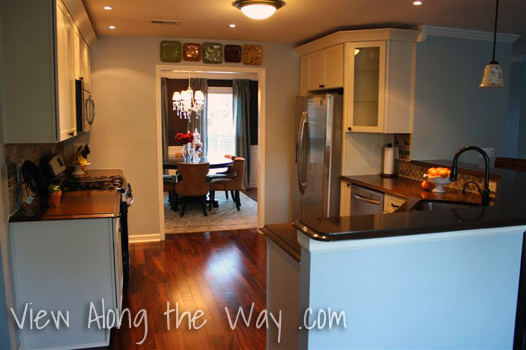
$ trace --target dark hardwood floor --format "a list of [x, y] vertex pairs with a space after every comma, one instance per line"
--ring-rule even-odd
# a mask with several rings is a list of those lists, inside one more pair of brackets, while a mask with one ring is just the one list
[[241, 191], [250, 198], [257, 202], [258, 189], [256, 188], [251, 188], [249, 189]]
[[[248, 349], [257, 350], [266, 348], [266, 331], [264, 327], [257, 329], [254, 322], [261, 311], [266, 308], [266, 242], [264, 236], [253, 229], [246, 230], [193, 234], [180, 234], [168, 236], [165, 242], [131, 244], [131, 274], [130, 285], [124, 296], [124, 306], [130, 309], [133, 318], [140, 309], [146, 309], [148, 322], [148, 335], [142, 345], [136, 345], [144, 336], [144, 324], [137, 328], [129, 329], [127, 321], [120, 329], [113, 329], [110, 349], [178, 349], [182, 350], [199, 349]], [[201, 309], [205, 315], [196, 321], [196, 325], [200, 326], [204, 318], [207, 321], [203, 328], [188, 330], [188, 316], [176, 330], [176, 312], [170, 314], [170, 330], [167, 329], [167, 318], [163, 314], [167, 309], [167, 300], [173, 310], [178, 302], [180, 316], [185, 311], [194, 312]], [[247, 316], [253, 301], [255, 305], [250, 328], [240, 321], [234, 331], [230, 327], [225, 308], [227, 306], [234, 322], [239, 307], [243, 307]]]

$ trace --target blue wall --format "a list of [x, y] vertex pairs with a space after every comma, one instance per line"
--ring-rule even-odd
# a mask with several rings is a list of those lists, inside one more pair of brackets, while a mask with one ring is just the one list
[[[510, 137], [509, 154], [510, 157], [526, 158], [526, 61], [521, 61], [517, 62], [513, 62], [511, 66], [510, 88], [509, 109], [509, 126], [506, 137]], [[514, 137], [516, 142], [514, 149], [512, 141]]]
[[[315, 310], [331, 308], [336, 311], [345, 310], [347, 317], [347, 329], [339, 328], [308, 331], [308, 349], [480, 349], [512, 349], [522, 245], [522, 231], [517, 233], [499, 234], [462, 238], [453, 237], [448, 239], [397, 244], [380, 244], [376, 246], [307, 254], [302, 253], [302, 279], [308, 283], [310, 288], [303, 288], [302, 300], [309, 299], [309, 306]], [[303, 276], [305, 267], [311, 270], [308, 279]], [[435, 235], [425, 235], [430, 240]], [[327, 242], [333, 246], [339, 243]]]

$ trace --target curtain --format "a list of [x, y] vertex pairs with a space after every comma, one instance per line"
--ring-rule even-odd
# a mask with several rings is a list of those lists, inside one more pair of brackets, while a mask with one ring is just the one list
[[206, 157], [208, 148], [207, 112], [208, 100], [208, 83], [207, 79], [201, 78], [190, 78], [190, 86], [194, 92], [194, 93], [199, 90], [204, 94], [205, 100], [203, 110], [199, 113], [192, 113], [190, 117], [189, 126], [189, 131], [193, 133], [196, 128], [201, 135], [201, 140], [203, 144], [203, 153]]
[[244, 184], [246, 188], [249, 188], [250, 180], [250, 149], [251, 145], [250, 136], [250, 80], [233, 80], [233, 108], [234, 124], [236, 132], [235, 140], [236, 148], [236, 156], [245, 158], [246, 170], [244, 180]]
[[163, 158], [168, 158], [169, 132], [169, 118], [170, 104], [171, 98], [168, 94], [167, 82], [168, 78], [161, 78], [161, 102], [162, 106], [161, 110], [162, 118], [162, 152]]

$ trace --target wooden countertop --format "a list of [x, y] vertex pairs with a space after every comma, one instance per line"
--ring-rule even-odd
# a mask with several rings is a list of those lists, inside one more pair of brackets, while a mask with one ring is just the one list
[[270, 239], [287, 253], [294, 259], [299, 262], [301, 262], [301, 247], [297, 240], [297, 229], [292, 226], [292, 224], [272, 224], [262, 227], [261, 231]]
[[[61, 197], [60, 204], [56, 207], [46, 202], [42, 202], [37, 199], [30, 205], [25, 204], [23, 207], [10, 217], [10, 222], [42, 221], [53, 220], [62, 220], [118, 217], [120, 214], [120, 209], [121, 193], [116, 190], [84, 190], [82, 191], [63, 192]], [[122, 170], [105, 169], [88, 171], [84, 177], [117, 176], [122, 176]]]

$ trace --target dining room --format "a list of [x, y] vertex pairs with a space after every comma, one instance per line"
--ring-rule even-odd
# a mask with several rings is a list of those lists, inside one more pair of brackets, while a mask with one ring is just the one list
[[205, 232], [254, 228], [258, 226], [258, 181], [259, 93], [258, 74], [250, 72], [223, 72], [199, 71], [188, 69], [163, 70], [160, 81], [162, 156], [163, 204], [165, 234]]

